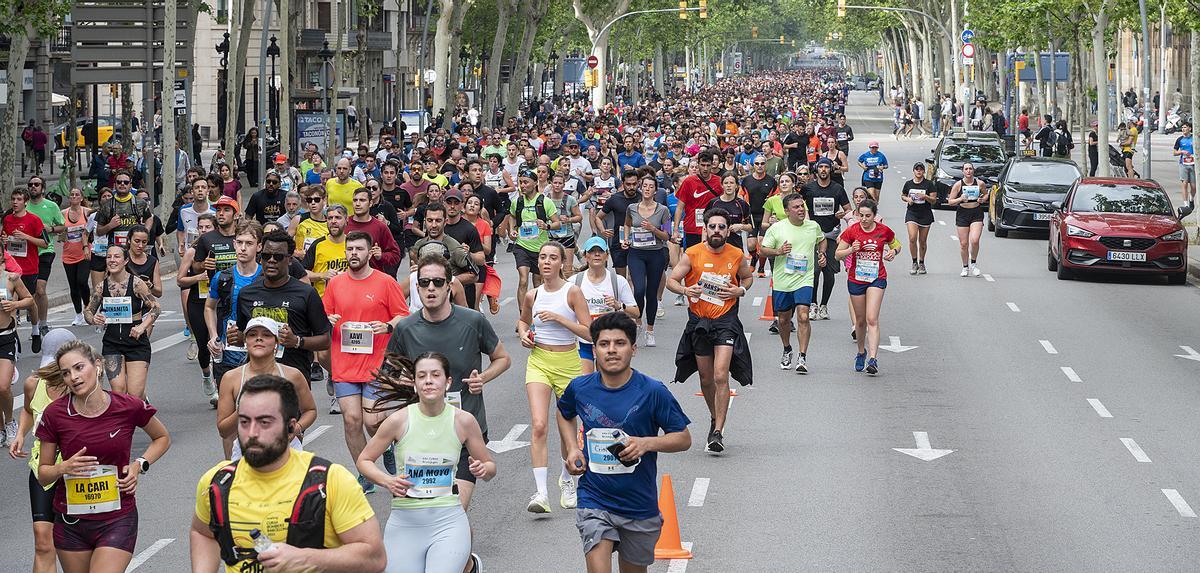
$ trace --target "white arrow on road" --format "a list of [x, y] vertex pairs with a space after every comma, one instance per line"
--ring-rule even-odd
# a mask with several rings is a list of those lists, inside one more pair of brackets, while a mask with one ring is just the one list
[[945, 449], [932, 449], [927, 432], [915, 431], [913, 433], [917, 447], [915, 449], [903, 448], [893, 448], [895, 451], [906, 454], [924, 461], [932, 461], [951, 453], [955, 450]]
[[1174, 355], [1177, 357], [1200, 362], [1200, 352], [1198, 352], [1190, 346], [1180, 346], [1180, 348], [1188, 354]]
[[895, 353], [902, 353], [919, 347], [917, 346], [905, 346], [901, 345], [900, 337], [896, 336], [889, 336], [890, 345], [880, 345], [878, 349], [889, 351]]
[[514, 426], [502, 440], [491, 442], [487, 444], [488, 449], [498, 454], [528, 446], [529, 442], [516, 441], [521, 436], [529, 425], [519, 424]]

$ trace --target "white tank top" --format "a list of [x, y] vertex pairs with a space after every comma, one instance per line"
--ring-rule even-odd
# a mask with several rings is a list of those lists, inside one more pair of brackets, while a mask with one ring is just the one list
[[548, 311], [553, 312], [572, 320], [576, 319], [575, 313], [568, 302], [568, 294], [572, 285], [565, 282], [558, 290], [553, 292], [547, 291], [545, 285], [540, 286], [535, 289], [535, 297], [532, 309], [533, 313], [534, 342], [552, 345], [575, 345], [577, 336], [564, 326], [556, 322], [544, 322], [536, 317], [540, 311]]

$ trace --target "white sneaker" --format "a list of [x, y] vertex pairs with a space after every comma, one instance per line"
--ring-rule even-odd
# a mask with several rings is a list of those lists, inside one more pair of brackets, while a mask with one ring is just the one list
[[967, 277], [969, 273], [969, 269], [967, 266], [963, 266], [961, 271], [960, 273], [960, 277]]
[[10, 444], [16, 441], [18, 432], [18, 424], [14, 419], [4, 426], [5, 444]]
[[792, 366], [793, 352], [784, 350], [782, 353], [780, 361], [780, 370], [790, 370]]
[[655, 347], [657, 346], [655, 337], [653, 332], [646, 332], [645, 345], [648, 347]]
[[538, 514], [547, 514], [551, 512], [551, 509], [546, 496], [539, 493], [536, 493], [531, 496], [526, 508], [528, 512]]
[[77, 313], [71, 325], [74, 327], [87, 326], [87, 322], [82, 313]]
[[665, 308], [659, 300], [659, 305], [656, 312], [656, 318], [661, 318], [665, 317]]
[[808, 372], [806, 361], [806, 357], [802, 356], [799, 356], [796, 363], [795, 372], [802, 374], [807, 374]]
[[818, 308], [818, 319], [823, 320], [829, 320], [829, 316], [828, 312], [827, 305], [820, 305]]
[[186, 357], [189, 361], [197, 359], [198, 353], [198, 346], [194, 339], [190, 343], [186, 353]]
[[210, 406], [216, 407], [218, 398], [218, 390], [214, 381], [210, 378], [203, 378], [203, 391], [205, 395], [209, 400]]
[[982, 275], [981, 271], [976, 264], [972, 263], [970, 266], [971, 273], [973, 277], [978, 277]]
[[674, 302], [674, 306], [683, 306], [684, 304], [684, 297], [681, 293], [680, 295], [677, 295]]
[[819, 306], [815, 304], [810, 305], [809, 312], [809, 321], [817, 320], [818, 316], [818, 310]]
[[334, 396], [330, 396], [330, 401], [329, 414], [341, 414], [340, 405], [336, 397]]
[[560, 477], [558, 484], [561, 492], [560, 497], [560, 507], [564, 509], [574, 509], [577, 505], [577, 485], [573, 479], [564, 480]]

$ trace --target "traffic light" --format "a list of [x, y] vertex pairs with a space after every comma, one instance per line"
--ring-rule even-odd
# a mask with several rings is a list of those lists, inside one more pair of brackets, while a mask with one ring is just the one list
[[679, 17], [682, 20], [688, 20], [687, 8], [688, 8], [687, 0], [679, 0], [679, 10], [680, 8]]
[[837, 9], [837, 16], [840, 18], [844, 18], [846, 15], [846, 4], [847, 4], [846, 0], [838, 0]]
[[699, 0], [699, 19], [708, 19], [707, 4], [707, 0]]
[[785, 43], [785, 39], [783, 35], [781, 35], [779, 39], [779, 43], [780, 45], [784, 45]]
[[756, 26], [752, 27], [751, 32], [752, 39], [757, 39], [758, 37], [758, 28], [759, 27]]

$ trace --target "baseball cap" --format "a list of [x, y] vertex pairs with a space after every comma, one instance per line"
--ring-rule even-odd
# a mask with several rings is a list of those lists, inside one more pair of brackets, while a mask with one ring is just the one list
[[274, 162], [277, 163], [282, 163], [287, 162], [288, 158], [285, 154], [279, 153], [274, 156]]
[[461, 190], [455, 187], [451, 187], [445, 194], [444, 201], [447, 201], [451, 199], [456, 199], [461, 202], [463, 199], [463, 194]]
[[49, 331], [43, 338], [41, 357], [39, 367], [44, 367], [55, 361], [55, 356], [58, 350], [69, 341], [76, 339], [76, 336], [69, 330], [62, 328], [57, 328]]
[[427, 148], [427, 146], [426, 142], [422, 141], [419, 141], [416, 146], [418, 148]]
[[599, 248], [605, 252], [609, 252], [609, 247], [607, 241], [601, 237], [597, 236], [593, 236], [583, 243], [583, 252], [586, 253], [595, 248]]
[[214, 206], [214, 210], [222, 206], [227, 206], [233, 208], [235, 212], [240, 211], [240, 207], [239, 203], [235, 200], [231, 198], [226, 196], [222, 196], [216, 203]]
[[876, 141], [870, 141], [868, 145], [869, 148], [878, 148], [880, 144]]
[[276, 321], [268, 317], [255, 317], [248, 322], [243, 332], [248, 333], [253, 329], [257, 327], [261, 327], [266, 329], [274, 336], [278, 338], [281, 325]]
[[817, 161], [815, 165], [819, 167], [823, 165], [831, 167], [833, 166], [833, 162], [827, 157], [822, 157]]
[[925, 163], [921, 162], [918, 162], [913, 164], [912, 169], [915, 170], [919, 170], [923, 171], [927, 168], [926, 167]]

